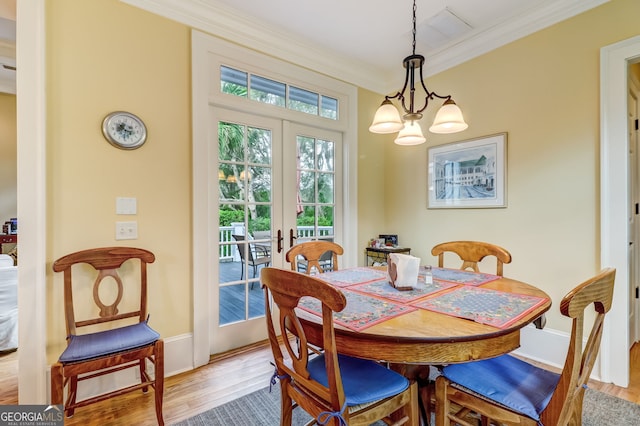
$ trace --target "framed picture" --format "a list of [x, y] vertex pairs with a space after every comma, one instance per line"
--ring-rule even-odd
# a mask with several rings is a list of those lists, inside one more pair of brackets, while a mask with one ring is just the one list
[[428, 148], [428, 209], [445, 208], [497, 208], [506, 207], [506, 184], [507, 132]]
[[397, 234], [381, 234], [380, 233], [379, 238], [383, 238], [386, 246], [397, 246], [398, 244], [398, 238]]

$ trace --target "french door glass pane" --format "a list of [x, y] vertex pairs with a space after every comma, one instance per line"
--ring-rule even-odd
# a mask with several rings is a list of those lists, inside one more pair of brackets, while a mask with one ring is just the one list
[[333, 205], [328, 205], [324, 206], [318, 206], [319, 213], [318, 214], [320, 224], [318, 232], [319, 239], [327, 239], [333, 241], [335, 225], [334, 220], [334, 216], [335, 210]]
[[299, 136], [297, 137], [298, 149], [298, 169], [301, 170], [310, 169], [314, 169], [315, 163], [315, 139], [309, 137]]
[[251, 187], [255, 201], [262, 202], [270, 202], [272, 199], [272, 175], [271, 177], [272, 167], [265, 167], [253, 166], [249, 168], [248, 183]]
[[318, 198], [318, 202], [323, 203], [334, 203], [334, 175], [327, 173], [317, 173], [318, 187], [319, 191]]
[[330, 141], [318, 140], [316, 145], [317, 157], [317, 166], [318, 170], [323, 171], [334, 171], [334, 143]]
[[331, 141], [318, 139], [306, 136], [297, 136], [297, 156], [298, 200], [297, 233], [300, 241], [320, 239], [333, 239], [334, 234], [335, 192], [335, 143]]
[[220, 288], [220, 325], [241, 321], [245, 319], [245, 300], [246, 286], [243, 284], [237, 284], [233, 285], [227, 286]]
[[249, 127], [248, 130], [249, 134], [248, 141], [248, 146], [249, 150], [248, 155], [248, 162], [253, 163], [267, 165], [271, 165], [272, 163], [271, 152], [272, 154], [271, 145], [272, 142], [271, 137], [271, 133], [268, 129], [264, 129]]
[[271, 248], [270, 233], [272, 217], [272, 136], [270, 130], [236, 123], [219, 122], [218, 131], [218, 171], [220, 247], [219, 260], [219, 324], [223, 325], [246, 320], [264, 315], [264, 298], [259, 279], [260, 268], [270, 265]]
[[302, 203], [314, 203], [315, 199], [315, 176], [316, 176], [315, 172], [303, 171], [299, 171], [299, 191]]
[[218, 149], [220, 161], [230, 161], [241, 162], [244, 157], [244, 138], [245, 126], [233, 123], [220, 122], [219, 125], [218, 136], [219, 140]]

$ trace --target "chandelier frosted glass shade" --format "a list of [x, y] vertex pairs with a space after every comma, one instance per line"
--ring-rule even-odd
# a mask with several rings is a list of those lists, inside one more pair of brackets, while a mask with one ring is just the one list
[[369, 129], [372, 133], [386, 134], [398, 132], [405, 126], [400, 117], [398, 109], [393, 105], [391, 101], [386, 99], [381, 105], [376, 112], [372, 123]]
[[421, 128], [418, 122], [414, 121], [409, 121], [405, 123], [405, 124], [403, 129], [399, 132], [397, 137], [394, 141], [396, 144], [405, 146], [412, 145], [416, 145], [424, 143], [426, 139], [423, 135]]
[[434, 120], [433, 124], [429, 129], [430, 132], [438, 134], [446, 134], [459, 132], [468, 128], [468, 124], [465, 122], [460, 109], [452, 99], [448, 99], [438, 111]]

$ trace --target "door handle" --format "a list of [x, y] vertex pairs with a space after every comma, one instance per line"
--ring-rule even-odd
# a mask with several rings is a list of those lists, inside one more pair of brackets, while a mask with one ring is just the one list
[[294, 236], [294, 230], [292, 229], [290, 229], [290, 248], [293, 247], [294, 243], [294, 240], [297, 239], [297, 236]]
[[280, 253], [283, 251], [283, 245], [282, 247], [283, 239], [282, 230], [278, 229], [277, 234], [277, 252]]

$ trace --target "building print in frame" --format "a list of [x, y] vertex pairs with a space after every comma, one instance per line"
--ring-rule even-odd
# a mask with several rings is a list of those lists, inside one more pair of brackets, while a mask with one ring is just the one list
[[482, 138], [434, 147], [429, 149], [429, 208], [488, 207], [504, 207], [505, 169], [506, 133]]

